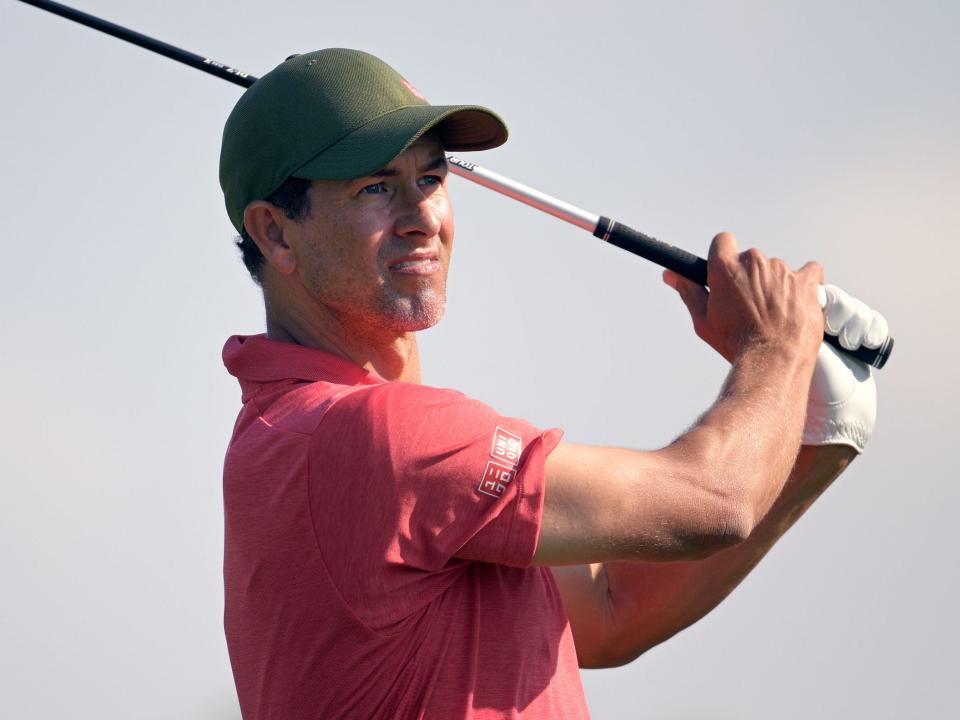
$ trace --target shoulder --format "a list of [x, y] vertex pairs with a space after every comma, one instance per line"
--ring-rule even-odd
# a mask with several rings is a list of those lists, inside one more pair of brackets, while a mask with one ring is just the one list
[[543, 431], [522, 418], [504, 416], [488, 405], [455, 390], [407, 383], [386, 383], [356, 390], [338, 398], [330, 406], [313, 438], [312, 447], [325, 458], [348, 457], [355, 464], [361, 454], [388, 459], [393, 468], [411, 466], [421, 470], [425, 462], [448, 464], [466, 462], [482, 469], [489, 460], [513, 470], [520, 464], [528, 449], [542, 444], [548, 454], [558, 442], [562, 432], [558, 430]]
[[459, 391], [410, 383], [390, 382], [358, 389], [341, 395], [334, 400], [327, 411], [324, 426], [345, 424], [357, 431], [380, 433], [414, 434], [425, 427], [452, 422], [469, 424], [496, 415], [496, 411], [478, 400], [468, 397]]

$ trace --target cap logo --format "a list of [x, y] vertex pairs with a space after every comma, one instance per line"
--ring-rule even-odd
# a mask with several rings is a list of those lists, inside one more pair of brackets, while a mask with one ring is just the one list
[[428, 101], [426, 99], [421, 92], [408, 81], [405, 79], [401, 78], [402, 84], [415, 96], [426, 103]]

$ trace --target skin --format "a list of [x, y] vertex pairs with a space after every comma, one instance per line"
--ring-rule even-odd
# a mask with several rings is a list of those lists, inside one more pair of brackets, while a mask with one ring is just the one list
[[789, 480], [770, 511], [745, 541], [699, 560], [680, 562], [607, 562], [552, 568], [569, 614], [580, 667], [599, 668], [620, 666], [693, 624], [724, 600], [758, 563], [775, 543], [802, 515], [857, 455], [851, 447], [836, 445], [822, 447], [802, 446]]
[[693, 427], [667, 447], [651, 453], [624, 449], [561, 445], [547, 459], [546, 511], [534, 562], [556, 565], [612, 560], [687, 560], [702, 557], [744, 540], [771, 507], [789, 475], [799, 448], [810, 381], [824, 324], [815, 291], [823, 275], [818, 265], [810, 264], [793, 274], [780, 260], [768, 260], [755, 250], [739, 253], [733, 235], [723, 232], [714, 239], [707, 261], [711, 292], [671, 275], [667, 278], [681, 289], [698, 334], [733, 363], [718, 399]]
[[[267, 260], [263, 281], [268, 337], [335, 353], [390, 380], [420, 382], [420, 366], [415, 332], [435, 325], [443, 315], [446, 299], [446, 280], [453, 240], [453, 216], [446, 188], [447, 168], [442, 146], [430, 136], [418, 142], [376, 174], [347, 181], [313, 181], [309, 191], [310, 213], [301, 221], [291, 220], [266, 200], [253, 202], [246, 208], [243, 223]], [[401, 261], [417, 260], [416, 268], [397, 266]]]
[[[712, 240], [708, 261], [710, 292], [669, 272], [663, 277], [688, 306], [696, 333], [731, 362], [731, 370], [716, 402], [692, 428], [663, 450], [645, 451], [561, 444], [547, 458], [543, 519], [534, 563], [551, 565], [569, 616], [581, 665], [595, 667], [622, 664], [691, 624], [721, 602], [849, 462], [854, 452], [845, 447], [800, 448], [806, 397], [824, 325], [815, 290], [823, 271], [812, 262], [795, 272], [754, 249], [741, 253], [732, 234], [722, 233]], [[349, 181], [312, 181], [308, 217], [292, 221], [268, 201], [255, 201], [245, 209], [244, 224], [266, 259], [263, 281], [268, 337], [335, 353], [390, 380], [421, 382], [416, 332], [436, 324], [442, 316], [454, 228], [443, 148], [429, 134], [377, 173]]]

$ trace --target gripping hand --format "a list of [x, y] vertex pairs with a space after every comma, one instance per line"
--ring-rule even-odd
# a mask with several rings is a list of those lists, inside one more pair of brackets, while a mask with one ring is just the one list
[[[802, 443], [809, 445], [846, 444], [861, 452], [873, 431], [876, 419], [876, 386], [872, 368], [824, 343], [820, 346], [809, 394]], [[857, 349], [862, 344], [868, 347], [879, 347], [888, 337], [888, 325], [883, 316], [836, 286], [826, 285], [820, 288], [819, 296], [824, 315], [825, 332], [838, 337], [842, 346], [848, 349]]]

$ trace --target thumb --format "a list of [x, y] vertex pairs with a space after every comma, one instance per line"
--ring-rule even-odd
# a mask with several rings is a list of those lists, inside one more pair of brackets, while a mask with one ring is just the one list
[[706, 316], [707, 308], [708, 292], [706, 288], [670, 270], [664, 270], [663, 279], [665, 283], [677, 291], [694, 321], [695, 325]]

